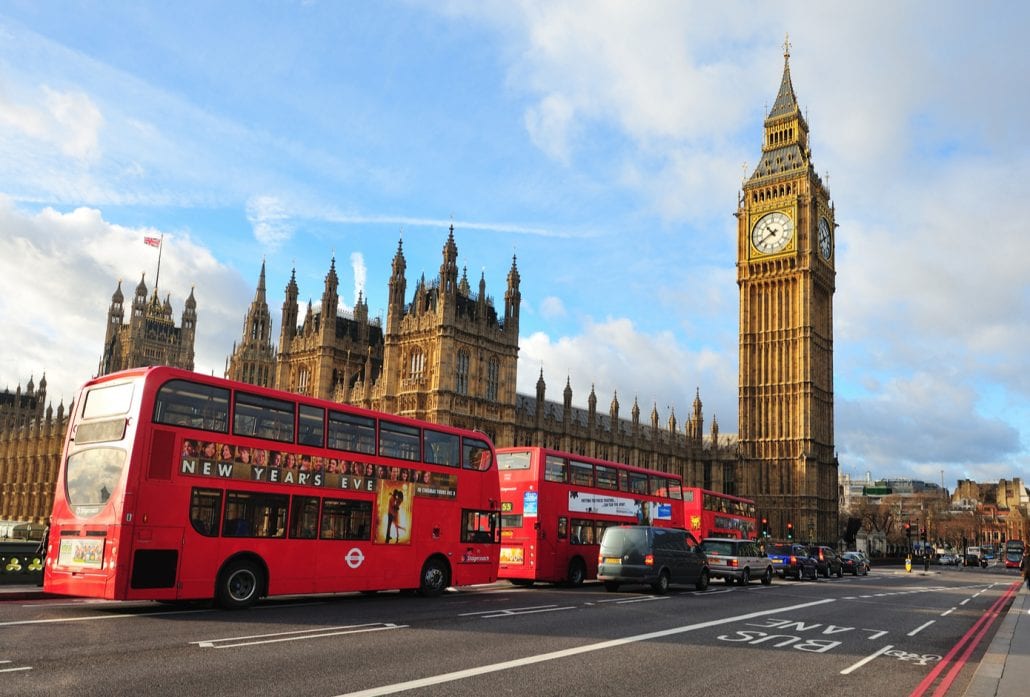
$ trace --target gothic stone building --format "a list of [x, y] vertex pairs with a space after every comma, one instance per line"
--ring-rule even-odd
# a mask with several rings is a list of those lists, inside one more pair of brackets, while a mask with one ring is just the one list
[[719, 442], [718, 425], [713, 421], [711, 436], [705, 444], [700, 396], [695, 396], [693, 414], [680, 432], [674, 411], [663, 425], [654, 406], [648, 423], [643, 423], [635, 399], [629, 419], [620, 418], [617, 396], [606, 413], [599, 413], [593, 388], [585, 410], [572, 406], [572, 391], [568, 377], [561, 402], [548, 401], [542, 370], [533, 396], [516, 394], [519, 316], [521, 300], [519, 271], [514, 257], [507, 278], [502, 312], [487, 293], [485, 275], [474, 292], [463, 268], [459, 277], [458, 251], [452, 226], [444, 245], [438, 277], [418, 279], [408, 301], [405, 256], [400, 242], [392, 263], [385, 330], [368, 317], [367, 304], [360, 296], [351, 315], [339, 314], [335, 263], [331, 260], [319, 308], [308, 305], [303, 323], [298, 323], [298, 290], [294, 274], [286, 287], [279, 348], [271, 346], [263, 264], [257, 290], [244, 322], [244, 335], [227, 362], [227, 377], [425, 420], [482, 430], [499, 446], [540, 445], [682, 474], [689, 482], [731, 492], [735, 490], [736, 453], [732, 437]]
[[196, 329], [196, 303], [192, 289], [186, 300], [180, 327], [175, 326], [169, 297], [162, 303], [159, 298], [156, 284], [151, 299], [146, 298], [148, 292], [144, 277], [137, 286], [128, 323], [124, 322], [124, 298], [119, 280], [108, 313], [103, 355], [97, 373], [102, 375], [133, 367], [152, 365], [167, 365], [193, 370], [194, 362], [194, 344]]

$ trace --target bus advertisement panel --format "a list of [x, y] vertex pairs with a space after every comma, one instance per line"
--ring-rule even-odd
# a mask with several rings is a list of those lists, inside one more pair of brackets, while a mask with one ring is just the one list
[[98, 598], [177, 600], [214, 598], [227, 607], [244, 607], [264, 595], [415, 589], [431, 597], [452, 586], [496, 581], [499, 552], [499, 494], [494, 448], [484, 434], [402, 418], [165, 367], [128, 370], [92, 380], [81, 389], [75, 400], [56, 488], [44, 582], [46, 592]]
[[644, 523], [672, 527], [683, 527], [681, 491], [683, 483], [678, 476], [537, 447], [498, 448], [497, 454], [500, 479], [502, 543], [499, 576], [516, 584], [529, 585], [536, 581], [581, 585], [584, 580], [596, 578], [599, 543], [604, 530], [608, 525]]
[[684, 487], [683, 494], [684, 518], [688, 529], [699, 539], [707, 537], [719, 537], [749, 540], [757, 539], [757, 527], [754, 501], [748, 499], [694, 487]]

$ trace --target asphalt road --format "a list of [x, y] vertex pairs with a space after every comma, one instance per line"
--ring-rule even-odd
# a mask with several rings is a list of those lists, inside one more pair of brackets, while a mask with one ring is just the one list
[[1000, 570], [934, 569], [929, 573], [874, 569], [870, 576], [802, 582], [776, 579], [771, 586], [730, 587], [716, 581], [705, 593], [685, 587], [659, 597], [642, 587], [609, 594], [595, 582], [576, 589], [544, 585], [525, 590], [500, 583], [455, 591], [435, 599], [390, 594], [274, 598], [242, 612], [228, 612], [208, 607], [59, 599], [0, 602], [0, 694], [21, 695], [352, 695], [631, 695], [921, 695], [947, 683], [950, 695], [961, 695], [998, 624], [985, 623], [1017, 578]]

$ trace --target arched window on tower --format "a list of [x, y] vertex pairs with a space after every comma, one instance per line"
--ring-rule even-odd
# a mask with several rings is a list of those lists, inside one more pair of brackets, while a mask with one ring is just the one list
[[306, 366], [298, 369], [298, 377], [297, 390], [301, 393], [307, 393], [309, 381], [309, 372]]
[[421, 348], [415, 348], [411, 351], [409, 365], [409, 374], [412, 381], [420, 381], [424, 378], [425, 362], [425, 355]]
[[499, 385], [499, 360], [495, 357], [488, 360], [487, 371], [487, 375], [486, 398], [491, 401], [496, 401], [498, 397]]
[[463, 349], [458, 352], [457, 360], [456, 383], [455, 389], [458, 394], [463, 395], [468, 395], [468, 384], [470, 357], [468, 350]]

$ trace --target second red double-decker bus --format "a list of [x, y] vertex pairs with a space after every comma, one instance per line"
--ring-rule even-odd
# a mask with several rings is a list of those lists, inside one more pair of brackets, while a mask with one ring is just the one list
[[757, 538], [757, 529], [755, 505], [752, 500], [695, 487], [685, 487], [683, 491], [684, 525], [700, 539], [707, 537], [718, 537], [752, 540]]
[[415, 589], [431, 597], [452, 586], [496, 581], [499, 546], [499, 492], [493, 444], [480, 433], [431, 424], [164, 367], [129, 370], [87, 382], [75, 399], [56, 487], [44, 581], [46, 592], [99, 598], [173, 600], [216, 598], [225, 607], [244, 607], [264, 595]]
[[672, 527], [683, 527], [682, 481], [678, 476], [537, 447], [499, 448], [497, 452], [501, 491], [501, 519], [502, 537], [499, 577], [521, 585], [530, 585], [536, 581], [580, 585], [584, 580], [596, 578], [599, 545], [604, 528], [611, 525], [641, 523]]

